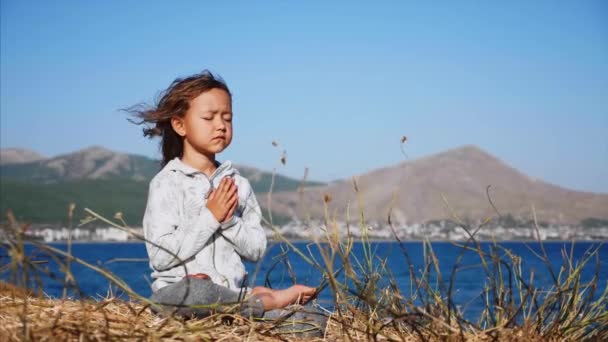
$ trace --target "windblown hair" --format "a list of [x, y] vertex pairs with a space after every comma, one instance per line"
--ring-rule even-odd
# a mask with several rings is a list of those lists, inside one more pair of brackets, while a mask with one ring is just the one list
[[174, 116], [184, 117], [190, 106], [190, 101], [201, 94], [212, 89], [223, 89], [232, 98], [231, 93], [226, 83], [221, 77], [213, 75], [210, 71], [205, 70], [200, 73], [184, 78], [175, 79], [170, 86], [159, 95], [155, 105], [151, 107], [144, 104], [139, 104], [124, 110], [134, 116], [137, 120], [128, 120], [139, 125], [145, 125], [143, 132], [144, 136], [151, 138], [161, 136], [160, 148], [163, 156], [161, 166], [165, 166], [168, 162], [176, 157], [182, 157], [183, 153], [183, 138], [174, 131], [171, 125], [171, 118]]

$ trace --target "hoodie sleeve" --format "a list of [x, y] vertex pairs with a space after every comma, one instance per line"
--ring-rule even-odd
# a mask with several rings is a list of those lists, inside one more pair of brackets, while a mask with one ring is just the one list
[[261, 210], [256, 198], [248, 182], [246, 182], [248, 189], [247, 193], [245, 207], [243, 211], [242, 217], [233, 216], [231, 220], [223, 224], [221, 231], [222, 236], [231, 242], [235, 247], [235, 249], [239, 255], [251, 261], [257, 261], [261, 258], [265, 251], [267, 242], [265, 233], [261, 223]]
[[199, 214], [191, 218], [180, 218], [180, 207], [179, 188], [172, 183], [170, 177], [165, 177], [152, 180], [150, 184], [147, 205], [143, 220], [143, 229], [146, 240], [146, 247], [149, 257], [151, 266], [158, 271], [164, 271], [182, 263], [190, 258], [200, 251], [221, 225], [206, 207], [202, 206]]

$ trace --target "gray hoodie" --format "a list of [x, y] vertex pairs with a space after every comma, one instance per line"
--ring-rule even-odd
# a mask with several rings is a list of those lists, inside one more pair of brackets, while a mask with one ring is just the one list
[[[150, 182], [147, 205], [143, 221], [143, 226], [153, 279], [152, 288], [154, 292], [165, 286], [179, 281], [187, 274], [206, 273], [213, 282], [235, 290], [246, 285], [246, 272], [241, 258], [258, 262], [266, 248], [266, 236], [261, 224], [261, 211], [248, 180], [240, 175], [229, 161], [222, 163], [210, 177], [182, 162], [178, 157], [168, 163]], [[233, 177], [238, 188], [239, 204], [232, 219], [228, 222], [220, 224], [206, 206], [207, 197], [212, 189], [216, 188], [223, 177]]]

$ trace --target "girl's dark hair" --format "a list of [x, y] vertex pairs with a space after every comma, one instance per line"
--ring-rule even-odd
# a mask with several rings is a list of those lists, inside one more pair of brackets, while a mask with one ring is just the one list
[[204, 92], [214, 89], [221, 89], [227, 92], [230, 98], [233, 98], [226, 83], [221, 77], [213, 75], [210, 71], [205, 70], [200, 73], [184, 78], [175, 79], [170, 86], [159, 95], [155, 105], [151, 107], [144, 104], [136, 105], [124, 110], [136, 117], [136, 120], [128, 120], [139, 125], [145, 124], [143, 131], [144, 136], [152, 138], [156, 136], [161, 136], [160, 148], [163, 156], [161, 166], [165, 166], [168, 162], [176, 157], [182, 157], [183, 151], [183, 138], [174, 131], [171, 125], [171, 117], [176, 116], [183, 117], [189, 108], [190, 101]]

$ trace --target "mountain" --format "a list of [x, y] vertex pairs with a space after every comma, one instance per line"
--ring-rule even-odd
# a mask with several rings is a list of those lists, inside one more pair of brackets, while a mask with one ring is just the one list
[[[93, 146], [82, 150], [50, 158], [44, 158], [28, 162], [11, 162], [25, 159], [7, 158], [8, 163], [0, 165], [0, 210], [4, 213], [8, 208], [12, 209], [20, 219], [37, 223], [60, 223], [65, 221], [68, 204], [74, 202], [80, 208], [88, 207], [110, 217], [120, 210], [128, 221], [135, 225], [141, 222], [148, 190], [148, 182], [160, 169], [159, 161], [142, 156], [120, 153], [97, 146]], [[273, 181], [273, 174], [250, 167], [236, 165], [241, 174], [249, 179], [255, 193], [268, 192]], [[278, 191], [287, 191], [294, 190], [301, 186], [301, 181], [280, 175], [274, 174], [274, 188]], [[318, 182], [306, 182], [305, 186], [316, 186], [325, 184]], [[280, 221], [282, 215], [276, 215]], [[1, 150], [3, 157], [6, 150]]]
[[93, 146], [82, 150], [48, 159], [42, 159], [26, 163], [8, 164], [3, 164], [0, 170], [0, 177], [16, 180], [23, 180], [31, 182], [53, 183], [74, 180], [91, 179], [129, 179], [142, 181], [150, 178], [159, 170], [158, 162], [146, 157], [119, 153], [97, 146]]
[[[342, 221], [346, 221], [346, 207], [349, 206], [351, 222], [359, 220], [361, 207], [366, 219], [385, 223], [390, 209], [393, 222], [404, 223], [415, 223], [454, 218], [454, 213], [465, 219], [477, 220], [496, 215], [486, 195], [487, 186], [492, 201], [502, 215], [510, 214], [515, 219], [526, 222], [533, 218], [531, 208], [533, 204], [539, 221], [551, 223], [577, 223], [588, 218], [608, 219], [608, 194], [573, 191], [529, 177], [475, 146], [464, 146], [437, 154], [368, 172], [349, 179], [330, 183], [308, 182], [301, 187], [301, 181], [275, 174], [271, 206], [274, 222], [281, 223], [293, 218], [324, 218], [326, 197], [329, 214]], [[80, 151], [50, 158], [44, 158], [30, 151], [37, 160], [26, 162], [26, 157], [8, 159], [16, 162], [0, 165], [0, 210], [4, 213], [9, 207], [22, 219], [30, 222], [47, 223], [65, 222], [68, 203], [75, 202], [79, 208], [89, 207], [109, 217], [120, 210], [128, 222], [137, 225], [144, 210], [148, 181], [160, 168], [159, 162], [146, 157], [121, 153], [94, 146]], [[269, 191], [273, 178], [272, 173], [245, 166], [237, 166], [243, 176], [249, 179], [261, 205], [265, 206], [268, 198], [264, 193]], [[2, 156], [11, 155], [4, 150], [0, 150]]]
[[[29, 162], [11, 162], [12, 158], [7, 158], [7, 162], [0, 166], [0, 177], [5, 180], [18, 181], [29, 183], [45, 184], [89, 180], [127, 180], [148, 182], [160, 169], [159, 161], [142, 156], [117, 152], [98, 146], [92, 146], [81, 150], [47, 159], [43, 158]], [[255, 192], [267, 192], [273, 180], [273, 173], [247, 166], [234, 165], [243, 176], [249, 179]], [[301, 185], [301, 181], [280, 175], [274, 174], [274, 190], [283, 191], [295, 190]], [[323, 185], [325, 183], [310, 181], [305, 184], [309, 186]], [[2, 155], [11, 153], [12, 150], [0, 150]]]
[[7, 149], [0, 149], [0, 165], [11, 164], [26, 163], [41, 160], [46, 158], [36, 152], [30, 150], [18, 148], [9, 148]]
[[532, 209], [534, 205], [538, 220], [549, 223], [577, 223], [588, 217], [608, 219], [608, 194], [573, 191], [529, 177], [475, 146], [464, 146], [423, 158], [375, 170], [355, 177], [351, 180], [335, 182], [323, 187], [273, 194], [273, 211], [286, 216], [324, 218], [324, 198], [328, 201], [328, 213], [339, 220], [346, 221], [346, 206], [349, 205], [351, 222], [359, 220], [361, 207], [367, 219], [386, 223], [390, 208], [392, 222], [417, 223], [441, 219], [453, 219], [455, 214], [462, 218], [476, 220], [497, 215], [486, 196], [486, 189], [489, 185], [490, 198], [501, 214], [510, 214], [517, 219], [527, 222], [533, 218]]

